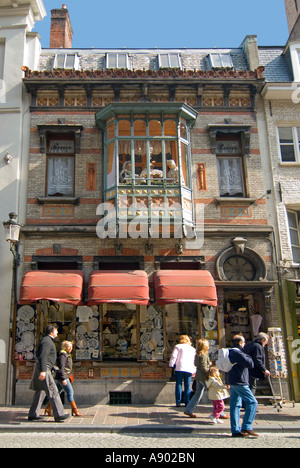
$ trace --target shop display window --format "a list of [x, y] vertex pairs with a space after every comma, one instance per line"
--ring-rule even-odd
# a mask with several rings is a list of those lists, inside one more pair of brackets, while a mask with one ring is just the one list
[[191, 337], [194, 346], [196, 345], [196, 341], [200, 334], [199, 325], [199, 308], [197, 304], [189, 303], [183, 304], [170, 304], [165, 306], [166, 322], [166, 334], [167, 338], [166, 349], [167, 358], [170, 358], [172, 352], [174, 347], [178, 342], [178, 338], [182, 335], [187, 335]]
[[47, 326], [51, 324], [56, 324], [58, 327], [58, 336], [55, 342], [58, 352], [61, 348], [62, 341], [68, 341], [75, 342], [75, 327], [76, 307], [65, 303], [43, 300], [38, 306], [38, 315], [37, 336], [38, 342], [43, 337]]
[[17, 307], [15, 321], [16, 326], [14, 328], [15, 332], [14, 343], [15, 343], [14, 350], [14, 355], [12, 359], [22, 361], [30, 361], [35, 359], [36, 351], [36, 332], [37, 314], [36, 305], [24, 305]]
[[164, 318], [163, 309], [155, 304], [150, 306], [141, 306], [140, 317], [140, 360], [164, 360]]
[[97, 306], [90, 307], [84, 306], [78, 306], [76, 312], [76, 360], [98, 360], [101, 358], [100, 347], [100, 315]]
[[15, 322], [15, 335], [14, 340], [15, 344], [14, 351], [14, 360], [23, 361], [33, 361], [36, 357], [36, 351], [39, 343], [45, 332], [46, 327], [50, 324], [57, 324], [59, 334], [55, 342], [58, 352], [61, 348], [62, 341], [68, 341], [75, 342], [75, 327], [76, 307], [63, 303], [44, 300], [37, 304], [18, 306], [16, 311]]
[[212, 362], [217, 360], [218, 356], [219, 344], [219, 330], [218, 317], [217, 308], [210, 306], [201, 306], [201, 337], [207, 339], [210, 345], [209, 352], [210, 358]]
[[219, 346], [219, 331], [217, 310], [215, 307], [205, 306], [193, 303], [185, 303], [183, 304], [170, 304], [165, 306], [166, 324], [166, 356], [169, 360], [174, 347], [178, 342], [179, 335], [187, 335], [191, 337], [193, 346], [196, 346], [197, 339], [201, 338], [208, 339], [210, 346], [210, 357], [213, 362], [217, 357]]
[[137, 306], [129, 304], [128, 305], [118, 304], [103, 304], [102, 309], [102, 315], [103, 319], [102, 324], [102, 338], [103, 360], [138, 360], [138, 337], [137, 330], [139, 320]]

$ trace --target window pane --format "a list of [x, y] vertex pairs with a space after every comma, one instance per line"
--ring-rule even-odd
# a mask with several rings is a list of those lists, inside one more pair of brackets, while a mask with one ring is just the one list
[[185, 139], [186, 141], [187, 139], [187, 133], [186, 126], [182, 123], [180, 123], [180, 134], [181, 138]]
[[119, 168], [120, 174], [119, 179], [120, 183], [125, 183], [129, 184], [132, 183], [132, 179], [133, 175], [132, 174], [131, 151], [131, 141], [129, 140], [123, 140], [118, 142], [119, 154]]
[[107, 150], [107, 188], [109, 188], [115, 185], [115, 178], [116, 176], [115, 171], [116, 173], [115, 166], [115, 145], [116, 144], [112, 143], [108, 145]]
[[160, 121], [152, 120], [149, 124], [149, 132], [150, 136], [161, 136], [161, 123]]
[[63, 55], [59, 54], [58, 56], [57, 54], [56, 67], [57, 68], [64, 68], [65, 64], [65, 55]]
[[290, 212], [288, 212], [288, 217], [289, 227], [292, 228], [297, 229], [298, 227], [296, 215], [296, 213]]
[[139, 324], [137, 322], [137, 316], [136, 311], [129, 310], [122, 304], [119, 305], [115, 304], [107, 305], [107, 309], [104, 311], [103, 320], [103, 341], [104, 345], [103, 350], [103, 355], [104, 359], [115, 360], [137, 359], [137, 332]]
[[179, 56], [176, 54], [170, 54], [170, 67], [175, 68], [179, 68], [180, 66]]
[[211, 54], [210, 57], [212, 67], [214, 67], [218, 68], [222, 67], [222, 63], [220, 57], [220, 55], [218, 54]]
[[181, 143], [181, 163], [182, 167], [181, 180], [181, 185], [189, 186], [188, 174], [187, 169], [187, 163], [188, 147], [183, 143]]
[[239, 196], [243, 197], [244, 195], [243, 181], [242, 168], [242, 163], [240, 158], [218, 158], [219, 181], [220, 191], [221, 196], [237, 197]]
[[115, 137], [115, 126], [113, 122], [112, 124], [110, 124], [107, 128], [107, 140], [109, 140]]
[[295, 153], [292, 128], [288, 127], [282, 127], [280, 128], [279, 129], [279, 133], [281, 152], [281, 158], [283, 162], [293, 162], [296, 160]]
[[135, 161], [135, 172], [136, 178], [139, 182], [140, 177], [143, 182], [145, 178], [146, 180], [148, 176], [147, 167], [147, 142], [143, 140], [139, 140], [141, 141], [135, 141], [134, 143]]
[[293, 143], [293, 139], [292, 128], [286, 127], [282, 127], [280, 128], [279, 129], [280, 143], [286, 144], [287, 143]]
[[169, 58], [168, 54], [160, 54], [160, 65], [162, 68], [166, 68], [169, 67]]
[[222, 63], [222, 67], [227, 68], [232, 68], [232, 60], [230, 55], [229, 54], [225, 54], [221, 56]]
[[298, 247], [293, 247], [292, 250], [293, 254], [293, 258], [294, 262], [299, 263], [300, 263], [300, 248]]
[[177, 134], [177, 127], [176, 122], [172, 120], [169, 120], [165, 122], [164, 127], [164, 132], [165, 136], [176, 136]]
[[118, 54], [118, 68], [127, 68], [127, 54]]
[[75, 60], [75, 55], [67, 55], [66, 59], [65, 68], [69, 69], [73, 69], [74, 68]]
[[294, 146], [288, 145], [281, 145], [281, 156], [282, 162], [295, 162], [295, 155]]
[[175, 345], [178, 344], [178, 339], [180, 335], [187, 335], [191, 337], [194, 345], [199, 335], [198, 324], [199, 323], [198, 316], [198, 309], [197, 304], [187, 303], [189, 304], [174, 304], [166, 305], [166, 323], [167, 355], [169, 358]]
[[154, 181], [158, 183], [162, 181], [163, 175], [162, 154], [162, 142], [160, 141], [150, 141], [150, 178], [155, 180]]
[[134, 136], [146, 136], [146, 124], [144, 121], [140, 120], [136, 120], [134, 123]]
[[294, 246], [299, 246], [299, 235], [298, 230], [290, 229], [290, 234], [291, 244]]
[[109, 53], [111, 54], [107, 54], [107, 68], [117, 68], [117, 54], [115, 54]]
[[74, 157], [48, 157], [48, 196], [73, 196], [74, 186]]
[[130, 136], [131, 134], [131, 125], [129, 121], [123, 120], [118, 123], [118, 135], [121, 136]]

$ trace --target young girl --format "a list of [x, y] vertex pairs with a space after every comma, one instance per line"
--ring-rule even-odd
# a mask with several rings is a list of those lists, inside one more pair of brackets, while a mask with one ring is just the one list
[[209, 370], [207, 374], [206, 385], [209, 391], [208, 394], [209, 399], [213, 401], [213, 415], [210, 416], [210, 418], [214, 424], [221, 424], [224, 422], [220, 418], [225, 409], [224, 399], [229, 398], [229, 393], [226, 386], [223, 383], [220, 376], [218, 368], [213, 365]]

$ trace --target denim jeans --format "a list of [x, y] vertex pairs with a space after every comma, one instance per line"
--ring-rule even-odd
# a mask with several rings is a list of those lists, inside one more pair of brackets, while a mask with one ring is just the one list
[[191, 392], [191, 388], [192, 374], [187, 372], [179, 371], [175, 371], [176, 382], [175, 386], [175, 390], [176, 406], [180, 406], [182, 398], [182, 382], [184, 382], [185, 400], [185, 405], [187, 406], [190, 400]]
[[190, 414], [192, 414], [194, 410], [201, 400], [203, 396], [205, 388], [205, 385], [199, 381], [196, 381], [196, 389], [195, 393], [193, 397], [187, 405], [185, 413]]
[[[241, 430], [251, 430], [254, 428], [252, 426], [255, 419], [257, 408], [258, 403], [251, 391], [249, 386], [231, 385], [230, 417], [231, 421], [231, 430], [232, 434], [236, 434], [241, 432]], [[240, 427], [240, 412], [242, 405], [244, 401], [246, 410], [244, 415], [242, 427]]]
[[70, 403], [74, 401], [74, 391], [70, 380], [68, 379], [66, 380], [67, 384], [66, 386], [62, 384], [62, 381], [57, 381], [57, 386], [59, 390], [59, 394], [60, 393], [63, 391], [65, 391], [67, 395], [68, 401]]

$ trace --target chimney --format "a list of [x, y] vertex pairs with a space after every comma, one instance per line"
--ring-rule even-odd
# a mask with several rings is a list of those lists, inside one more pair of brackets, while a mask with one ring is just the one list
[[50, 48], [72, 48], [73, 29], [72, 28], [68, 10], [66, 5], [64, 3], [61, 9], [55, 9], [51, 10], [51, 18], [50, 41]]
[[285, 0], [285, 5], [287, 17], [289, 32], [290, 33], [291, 33], [294, 27], [300, 13], [300, 0]]

